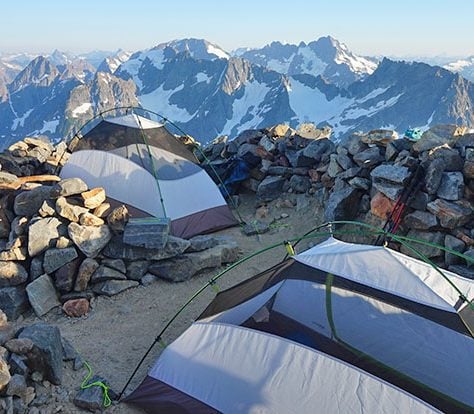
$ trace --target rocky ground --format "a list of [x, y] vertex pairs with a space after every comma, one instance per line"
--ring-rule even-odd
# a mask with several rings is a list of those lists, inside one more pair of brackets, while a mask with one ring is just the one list
[[[80, 412], [83, 408], [100, 409], [101, 395], [99, 388], [77, 394], [86, 372], [84, 361], [117, 392], [121, 390], [136, 365], [161, 328], [188, 298], [211, 277], [230, 263], [271, 244], [302, 235], [315, 226], [326, 221], [352, 219], [382, 226], [407, 188], [416, 181], [416, 189], [407, 200], [398, 233], [438, 244], [464, 255], [460, 257], [430, 246], [418, 247], [423, 254], [442, 267], [473, 279], [474, 232], [474, 134], [455, 126], [438, 126], [429, 130], [416, 142], [396, 138], [394, 131], [375, 131], [354, 136], [337, 145], [328, 139], [331, 131], [306, 125], [296, 132], [283, 124], [272, 128], [247, 131], [231, 142], [222, 137], [204, 149], [203, 156], [216, 170], [236, 158], [244, 160], [249, 169], [249, 176], [235, 187], [236, 216], [240, 216], [246, 225], [225, 230], [213, 235], [185, 240], [174, 237], [147, 237], [163, 231], [162, 223], [145, 235], [123, 206], [112, 209], [102, 188], [89, 189], [80, 179], [61, 180], [56, 174], [69, 156], [65, 144], [54, 146], [45, 140], [28, 138], [14, 145], [0, 157], [0, 369], [0, 412], [45, 414], [57, 412]], [[218, 284], [225, 288], [278, 262], [286, 253], [282, 245], [230, 271]], [[215, 292], [209, 287], [180, 317], [167, 332], [164, 340], [171, 341], [184, 330], [212, 298]], [[156, 346], [132, 383], [130, 390], [138, 384], [159, 352]], [[113, 404], [109, 411], [121, 413], [136, 412], [125, 404]], [[391, 247], [413, 255], [411, 251], [398, 243], [391, 243]], [[296, 248], [300, 251], [317, 240], [305, 240]], [[360, 235], [346, 238], [375, 242]]]

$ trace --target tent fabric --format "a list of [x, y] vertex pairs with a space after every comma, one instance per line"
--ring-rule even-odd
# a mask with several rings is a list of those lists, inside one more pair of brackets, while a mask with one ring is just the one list
[[[217, 323], [194, 323], [184, 334], [164, 350], [160, 358], [149, 372], [149, 377], [162, 382], [224, 413], [341, 413], [345, 412], [386, 413], [400, 412], [409, 413], [433, 413], [439, 411], [403, 391], [337, 359], [283, 338], [241, 327]], [[160, 412], [161, 404], [158, 400], [149, 412]], [[140, 400], [131, 395], [132, 401], [140, 406]]]
[[[113, 153], [95, 150], [75, 151], [60, 172], [61, 178], [80, 177], [90, 188], [97, 187], [103, 187], [107, 195], [113, 199], [135, 208], [155, 217], [163, 217], [164, 213], [160, 199], [160, 194], [156, 180], [146, 169], [131, 161]], [[172, 220], [173, 234], [180, 237], [188, 237], [237, 224], [235, 220], [219, 190], [203, 170], [198, 170], [196, 173], [172, 180], [158, 180], [167, 216]], [[196, 213], [200, 215], [203, 220], [196, 223]]]
[[[186, 159], [192, 162], [197, 162], [196, 158], [192, 152], [188, 150], [186, 146], [177, 140], [162, 124], [151, 121], [134, 114], [123, 117], [112, 118], [108, 118], [100, 122], [80, 139], [74, 147], [74, 151], [93, 149], [107, 151], [111, 151], [123, 147], [136, 144], [145, 144], [149, 146], [162, 149]], [[144, 129], [139, 127], [145, 125]]]
[[[456, 313], [454, 307], [459, 298], [459, 294], [433, 267], [428, 264], [385, 247], [379, 246], [371, 246], [347, 243], [332, 238], [300, 254], [295, 256], [295, 260], [310, 266], [384, 291], [440, 309]], [[470, 280], [448, 271], [442, 271], [468, 298], [474, 298], [474, 283]], [[390, 275], [386, 274], [389, 269]]]

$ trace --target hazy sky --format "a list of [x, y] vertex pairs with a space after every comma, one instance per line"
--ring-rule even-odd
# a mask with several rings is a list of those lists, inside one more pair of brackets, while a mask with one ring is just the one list
[[128, 0], [0, 0], [0, 51], [7, 52], [19, 51], [50, 52], [54, 49], [82, 52], [95, 49], [110, 50], [121, 48], [134, 51], [144, 49], [172, 39], [189, 37], [204, 38], [228, 50], [240, 47], [260, 47], [274, 40], [291, 43], [314, 40], [328, 33], [346, 44], [350, 49], [360, 54], [377, 55], [474, 55], [474, 0], [466, 0], [301, 0], [235, 0], [231, 1], [221, 0]]

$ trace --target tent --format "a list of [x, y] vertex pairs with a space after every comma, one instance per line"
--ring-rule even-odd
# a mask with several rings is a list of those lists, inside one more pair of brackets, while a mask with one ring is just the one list
[[84, 180], [89, 187], [103, 187], [113, 204], [127, 204], [133, 217], [169, 217], [171, 221], [171, 233], [179, 237], [188, 238], [198, 234], [208, 233], [237, 223], [220, 191], [208, 175], [199, 165], [192, 152], [167, 131], [163, 125], [134, 114], [102, 120], [76, 143], [71, 156], [60, 172], [62, 178], [78, 177]]
[[474, 282], [450, 272], [443, 272], [453, 285], [449, 283], [430, 265], [385, 247], [346, 243], [332, 238], [218, 294], [194, 324], [165, 349], [141, 385], [126, 400], [155, 412], [207, 412], [270, 412], [274, 413], [353, 412], [429, 412], [437, 410], [456, 413], [474, 412], [474, 339], [457, 312], [471, 305], [459, 301], [457, 288], [470, 300], [474, 295]]

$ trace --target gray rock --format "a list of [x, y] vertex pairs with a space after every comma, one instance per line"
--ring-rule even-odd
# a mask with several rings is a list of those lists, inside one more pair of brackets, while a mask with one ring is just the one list
[[422, 211], [426, 210], [428, 202], [430, 201], [430, 196], [426, 193], [421, 191], [417, 191], [408, 202], [408, 205], [413, 208], [417, 210], [422, 210]]
[[101, 259], [101, 264], [108, 267], [116, 270], [124, 274], [126, 274], [127, 271], [125, 262], [121, 259]]
[[102, 253], [109, 258], [116, 258], [134, 261], [143, 259], [148, 260], [161, 260], [176, 256], [183, 253], [190, 245], [190, 241], [169, 235], [168, 241], [164, 249], [147, 249], [140, 247], [130, 246], [123, 243], [118, 235], [107, 244]]
[[11, 223], [11, 229], [15, 235], [20, 236], [24, 235], [26, 233], [26, 229], [28, 222], [28, 221], [27, 217], [20, 217], [16, 216]]
[[111, 239], [112, 235], [107, 225], [99, 226], [82, 226], [76, 223], [70, 223], [68, 227], [68, 233], [70, 238], [86, 256], [92, 258], [96, 257]]
[[425, 187], [428, 194], [436, 194], [441, 182], [442, 177], [446, 167], [446, 164], [444, 160], [440, 158], [432, 160], [426, 169], [425, 174]]
[[72, 361], [76, 359], [79, 355], [78, 353], [74, 347], [69, 340], [64, 337], [61, 337], [61, 341], [63, 350], [63, 361]]
[[30, 273], [29, 271], [30, 276], [30, 280], [34, 280], [43, 274], [44, 274], [43, 264], [43, 260], [42, 256], [36, 256], [31, 260], [30, 267]]
[[45, 379], [56, 385], [60, 385], [62, 380], [63, 370], [63, 351], [60, 332], [57, 327], [43, 323], [38, 323], [25, 327], [20, 333], [19, 338], [30, 338], [33, 342], [33, 349], [27, 354], [28, 358], [28, 365], [31, 369], [42, 373]]
[[59, 228], [62, 223], [55, 216], [50, 218], [45, 218], [34, 221], [29, 227], [28, 232], [28, 252], [31, 258], [41, 253], [51, 247], [53, 247], [55, 239], [59, 238]]
[[384, 159], [380, 152], [379, 147], [375, 146], [367, 149], [354, 155], [353, 159], [359, 167], [365, 168], [369, 168], [383, 161]]
[[363, 178], [359, 177], [354, 177], [348, 182], [350, 186], [351, 186], [356, 189], [359, 189], [367, 191], [370, 189], [371, 185], [371, 181], [368, 179]]
[[114, 269], [107, 267], [101, 264], [93, 274], [91, 279], [91, 283], [95, 283], [102, 282], [109, 280], [126, 280], [126, 275]]
[[274, 140], [265, 135], [260, 139], [259, 145], [263, 147], [267, 152], [271, 152], [275, 150], [276, 148], [276, 144]]
[[472, 259], [470, 260], [466, 260], [466, 265], [470, 268], [474, 268], [474, 247], [473, 249], [472, 247], [465, 252], [464, 251], [464, 255], [470, 258]]
[[[446, 248], [453, 250], [457, 252], [462, 253], [465, 249], [465, 243], [461, 240], [455, 237], [448, 234], [446, 235], [444, 244]], [[445, 261], [446, 265], [463, 264], [464, 260], [460, 257], [445, 251]]]
[[50, 274], [57, 270], [61, 267], [70, 262], [78, 257], [77, 250], [73, 247], [62, 249], [48, 249], [44, 255], [43, 267], [46, 273]]
[[65, 197], [61, 196], [56, 200], [56, 210], [59, 215], [64, 218], [70, 221], [75, 223], [79, 222], [81, 215], [87, 213], [89, 209], [70, 203]]
[[24, 283], [28, 279], [28, 274], [22, 265], [18, 263], [9, 261], [0, 261], [0, 288], [5, 287], [11, 286], [15, 286]]
[[218, 239], [213, 236], [209, 235], [199, 235], [189, 239], [190, 243], [190, 245], [186, 251], [187, 252], [196, 252], [208, 249], [213, 247], [217, 245], [218, 243]]
[[404, 221], [406, 225], [410, 228], [420, 230], [427, 230], [432, 228], [438, 226], [438, 219], [432, 214], [428, 212], [424, 211], [415, 211], [405, 216]]
[[5, 171], [0, 171], [0, 184], [10, 184], [15, 182], [19, 179], [18, 178], [16, 175], [9, 173]]
[[458, 200], [462, 198], [464, 193], [464, 178], [462, 172], [450, 172], [442, 174], [441, 182], [437, 191], [437, 196], [446, 200], [454, 201]]
[[437, 159], [442, 159], [445, 163], [446, 167], [446, 171], [461, 171], [463, 167], [463, 162], [464, 162], [462, 158], [457, 150], [446, 146], [443, 146], [432, 149], [428, 154], [428, 159], [432, 160]]
[[46, 274], [44, 274], [27, 285], [26, 290], [29, 301], [35, 312], [39, 317], [43, 316], [55, 307], [60, 305], [55, 287], [50, 276]]
[[127, 267], [127, 278], [133, 280], [140, 281], [145, 274], [146, 274], [148, 270], [149, 262], [146, 260], [137, 260], [129, 263]]
[[87, 191], [88, 187], [86, 183], [81, 179], [79, 178], [68, 178], [62, 180], [53, 186], [53, 197], [61, 197], [59, 196], [65, 197], [80, 194]]
[[66, 293], [71, 292], [75, 285], [76, 275], [78, 271], [79, 266], [81, 262], [81, 259], [77, 258], [69, 262], [59, 268], [54, 274], [54, 278], [56, 287], [62, 294]]
[[457, 227], [460, 227], [469, 222], [472, 217], [472, 209], [466, 207], [459, 204], [454, 203], [444, 200], [440, 199], [436, 199], [435, 201], [428, 203], [427, 207], [428, 211], [429, 211], [439, 218], [441, 226], [446, 228], [453, 229]]
[[0, 307], [2, 311], [6, 314], [9, 320], [15, 320], [25, 311], [29, 308], [29, 305], [25, 290], [24, 288], [20, 287], [7, 287], [5, 288], [0, 288]]
[[468, 267], [459, 265], [450, 265], [448, 268], [449, 272], [450, 271], [466, 278], [474, 280], [474, 269], [469, 269]]
[[[406, 237], [417, 239], [442, 246], [444, 245], [444, 234], [440, 232], [430, 232], [414, 230], [410, 230]], [[417, 243], [411, 243], [412, 246], [418, 251], [425, 256], [429, 258], [441, 256], [444, 252], [438, 248]], [[401, 247], [401, 252], [405, 254], [416, 258], [421, 259], [417, 254], [403, 244]]]
[[334, 154], [330, 154], [330, 161], [328, 166], [327, 173], [329, 176], [333, 178], [337, 176], [343, 171], [343, 169], [339, 164], [337, 160], [338, 155]]
[[247, 143], [243, 143], [239, 148], [237, 154], [237, 156], [243, 159], [249, 166], [254, 167], [259, 164], [261, 159], [258, 155], [257, 150], [257, 145]]
[[98, 283], [93, 286], [93, 292], [100, 295], [112, 296], [122, 292], [130, 288], [138, 286], [140, 284], [136, 281], [124, 280], [109, 280], [104, 282]]
[[[103, 403], [104, 397], [102, 387], [94, 386], [89, 388], [83, 389], [79, 391], [73, 400], [73, 402], [76, 406], [89, 411], [92, 412], [102, 411], [104, 407], [103, 408]], [[88, 384], [99, 381], [107, 385], [107, 381], [103, 378], [95, 375], [89, 380]]]
[[276, 176], [267, 176], [259, 185], [257, 189], [256, 195], [258, 200], [262, 202], [266, 202], [271, 201], [278, 198], [281, 194], [283, 190], [283, 186], [285, 182], [285, 178]]
[[383, 164], [376, 167], [371, 171], [370, 175], [373, 180], [378, 180], [391, 182], [397, 184], [405, 185], [408, 181], [411, 175], [409, 168], [396, 165]]
[[362, 194], [362, 192], [351, 187], [347, 187], [340, 191], [332, 192], [329, 198], [324, 215], [326, 221], [345, 220], [349, 220], [355, 217], [358, 211], [354, 206], [358, 205]]
[[397, 200], [397, 199], [402, 193], [405, 187], [401, 185], [392, 183], [387, 181], [378, 180], [374, 180], [372, 184], [374, 188], [375, 188], [389, 198], [393, 200]]
[[342, 144], [344, 148], [347, 148], [348, 152], [353, 156], [368, 149], [368, 145], [361, 141], [361, 136], [356, 134], [353, 134]]
[[[338, 164], [345, 170], [355, 167], [355, 166], [352, 160], [347, 154], [342, 152], [338, 152], [337, 157], [336, 159]], [[344, 147], [338, 147], [342, 149]]]
[[9, 360], [10, 369], [10, 373], [13, 374], [17, 374], [21, 375], [26, 376], [30, 373], [30, 371], [27, 365], [27, 357], [21, 355], [13, 354], [12, 354]]
[[135, 246], [149, 248], [155, 248], [160, 249], [164, 247], [168, 239], [170, 229], [171, 221], [169, 218], [155, 218], [151, 219], [133, 219], [129, 220], [125, 227], [123, 235], [123, 242], [130, 245]]
[[297, 175], [293, 175], [290, 179], [289, 184], [290, 188], [296, 193], [306, 193], [311, 187], [311, 183], [309, 177], [305, 176], [307, 177]]
[[123, 205], [112, 210], [112, 211], [107, 217], [107, 222], [111, 230], [117, 234], [121, 234], [124, 230], [127, 223], [129, 219], [129, 213], [127, 207]]
[[250, 236], [259, 234], [263, 234], [269, 231], [269, 226], [267, 223], [257, 220], [251, 222], [246, 224], [242, 227], [242, 231], [246, 236]]
[[10, 396], [15, 396], [19, 397], [23, 399], [26, 396], [27, 392], [27, 387], [26, 380], [24, 376], [18, 374], [14, 374], [11, 378], [7, 388], [6, 394]]
[[54, 216], [56, 212], [55, 207], [55, 203], [51, 200], [45, 200], [41, 206], [38, 212], [41, 217], [49, 217]]
[[292, 174], [293, 170], [293, 168], [280, 166], [272, 166], [268, 168], [267, 174], [270, 175], [285, 176], [289, 176]]
[[5, 343], [5, 348], [12, 353], [14, 353], [20, 355], [24, 355], [30, 351], [31, 351], [32, 347], [33, 347], [33, 343], [30, 339], [26, 338], [18, 339], [20, 338], [13, 338]]
[[335, 144], [331, 140], [327, 139], [320, 139], [312, 141], [302, 150], [298, 151], [297, 155], [296, 160], [292, 165], [294, 167], [309, 167], [313, 165], [322, 161], [329, 161], [329, 155], [335, 152]]
[[413, 146], [414, 151], [420, 153], [424, 151], [427, 151], [450, 142], [452, 138], [448, 136], [444, 135], [441, 136], [437, 134], [433, 128], [431, 128], [424, 132], [422, 136]]
[[38, 212], [42, 205], [44, 201], [51, 198], [52, 187], [48, 186], [39, 186], [28, 191], [24, 191], [17, 195], [14, 201], [14, 211], [17, 216], [25, 216], [30, 217], [34, 215]]
[[350, 168], [345, 171], [341, 172], [338, 176], [338, 178], [343, 179], [349, 179], [357, 176], [361, 173], [362, 169], [359, 167], [354, 167]]

